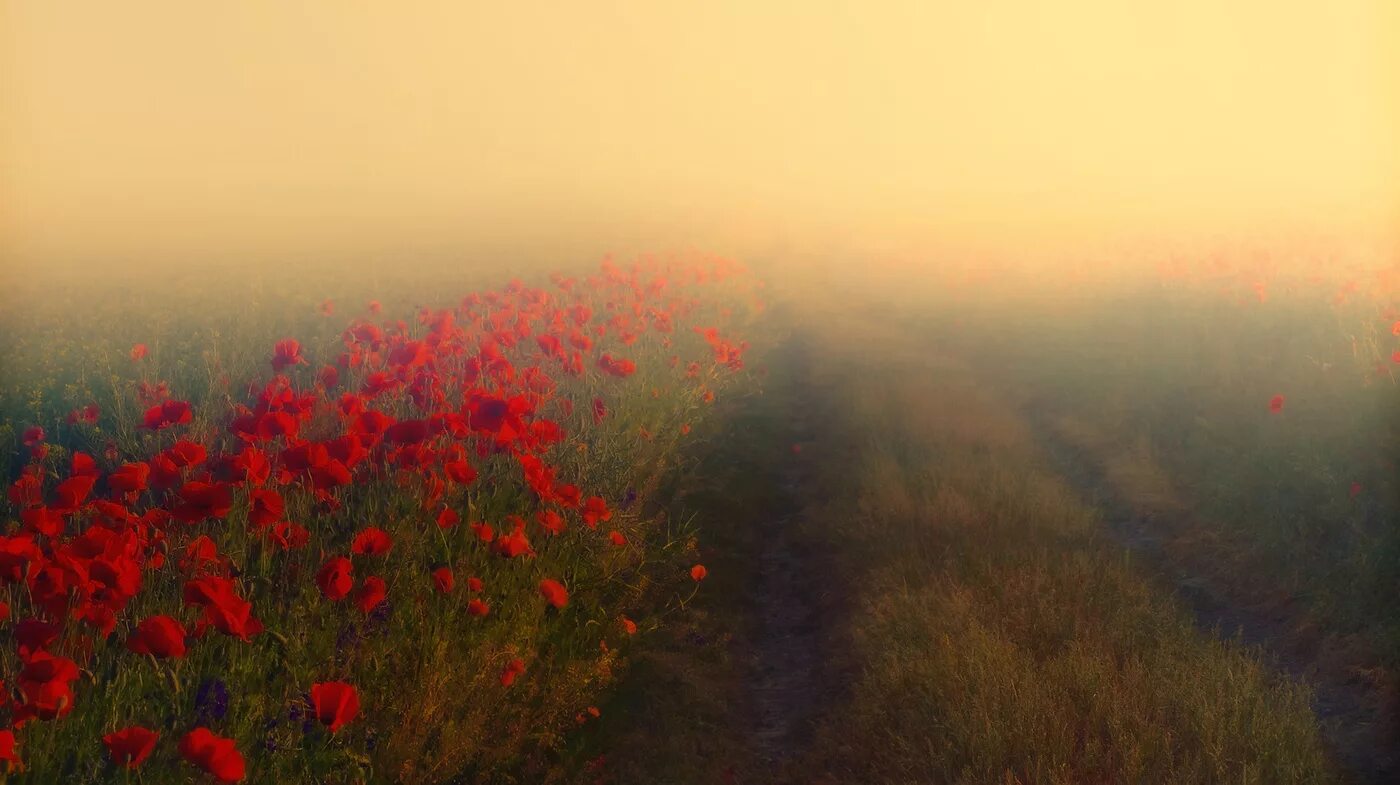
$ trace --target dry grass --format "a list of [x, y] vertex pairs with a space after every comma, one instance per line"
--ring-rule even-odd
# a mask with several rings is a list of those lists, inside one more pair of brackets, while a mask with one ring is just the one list
[[[770, 357], [769, 398], [733, 427], [702, 475], [716, 484], [710, 495], [694, 495], [708, 539], [725, 550], [705, 555], [723, 582], [708, 585], [695, 624], [674, 628], [664, 649], [638, 664], [603, 722], [613, 783], [830, 783], [1315, 783], [1334, 782], [1304, 688], [1275, 676], [1247, 649], [1197, 632], [1187, 614], [1100, 535], [1104, 523], [1046, 463], [1014, 404], [1018, 391], [989, 390], [961, 358], [918, 341], [900, 326], [817, 307], [798, 325], [815, 361], [803, 368]], [[753, 629], [752, 558], [764, 533], [759, 502], [776, 479], [774, 464], [787, 449], [779, 425], [788, 391], [800, 388], [814, 407], [809, 418], [821, 424], [801, 454], [812, 472], [798, 494], [806, 499], [796, 536], [825, 557], [811, 565], [840, 597], [844, 612], [825, 619], [828, 670], [845, 676], [829, 684], [831, 701], [797, 761], [778, 775], [753, 761], [746, 726], [745, 637]], [[1173, 497], [1163, 475], [1136, 449], [1122, 454], [1115, 480], [1165, 507]]]
[[[895, 329], [861, 329], [827, 318], [817, 325], [827, 367], [817, 370], [830, 428], [817, 448], [830, 457], [825, 485], [842, 489], [808, 523], [812, 535], [844, 543], [841, 580], [856, 598], [847, 634], [851, 658], [860, 664], [848, 703], [826, 716], [800, 781], [909, 783], [1332, 782], [1303, 687], [1276, 679], [1247, 650], [1200, 635], [1182, 610], [1152, 587], [1098, 536], [1099, 520], [1066, 484], [1043, 468], [1027, 429], [1011, 405], [986, 388], [958, 360], [922, 349], [905, 354], [911, 342]], [[1168, 485], [1139, 449], [1116, 460], [1115, 479], [1158, 506], [1171, 505]], [[893, 344], [893, 355], [911, 358], [892, 373], [881, 369]], [[862, 348], [878, 335], [882, 349], [876, 356]]]

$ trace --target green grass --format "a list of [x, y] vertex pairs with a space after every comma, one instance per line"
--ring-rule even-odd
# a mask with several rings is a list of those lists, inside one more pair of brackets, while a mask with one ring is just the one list
[[[995, 383], [1017, 392], [1016, 403], [1070, 428], [1060, 434], [1092, 453], [1123, 491], [1149, 509], [1164, 504], [1192, 510], [1192, 526], [1165, 534], [1219, 567], [1220, 579], [1233, 581], [1246, 594], [1298, 602], [1324, 634], [1367, 636], [1377, 657], [1393, 670], [1400, 662], [1400, 530], [1393, 525], [1400, 511], [1396, 445], [1400, 445], [1400, 393], [1390, 352], [1400, 346], [1380, 305], [1370, 300], [1340, 304], [1325, 299], [1326, 290], [1303, 287], [1259, 303], [1162, 286], [1131, 290], [1052, 319], [1034, 305], [1010, 319], [979, 319], [957, 339], [961, 350], [978, 361]], [[1285, 394], [1284, 411], [1271, 415], [1267, 403], [1273, 394]]]
[[[1253, 650], [1197, 630], [1190, 616], [1101, 534], [1102, 520], [1051, 468], [1014, 403], [986, 384], [964, 358], [934, 348], [908, 325], [796, 300], [777, 322], [812, 349], [810, 365], [774, 355], [764, 397], [715, 452], [722, 460], [695, 474], [725, 490], [724, 498], [696, 496], [707, 541], [726, 549], [705, 559], [734, 573], [700, 599], [704, 622], [674, 630], [670, 645], [621, 692], [598, 746], [613, 764], [608, 782], [734, 782], [871, 783], [1324, 783], [1339, 779], [1324, 753], [1306, 688], [1276, 676]], [[777, 773], [761, 766], [739, 729], [749, 727], [745, 658], [753, 654], [753, 560], [760, 549], [762, 510], [748, 509], [772, 494], [774, 451], [782, 447], [781, 419], [801, 388], [817, 432], [801, 453], [814, 472], [799, 491], [802, 513], [793, 536], [824, 556], [809, 565], [840, 598], [841, 611], [825, 620], [826, 671], [845, 674], [844, 682], [822, 684], [829, 701], [794, 761]], [[721, 642], [696, 647], [694, 640], [719, 633]]]
[[838, 782], [1082, 783], [1087, 782], [1332, 782], [1305, 689], [1273, 677], [1248, 650], [1198, 632], [1185, 612], [1141, 577], [1118, 549], [1103, 540], [1097, 515], [1047, 468], [1017, 411], [965, 364], [898, 330], [827, 320], [820, 329], [824, 365], [812, 381], [830, 427], [821, 440], [826, 485], [844, 488], [807, 521], [814, 534], [843, 544], [841, 582], [857, 602], [848, 631], [852, 658], [860, 668], [848, 702], [826, 717], [809, 762], [810, 778]]

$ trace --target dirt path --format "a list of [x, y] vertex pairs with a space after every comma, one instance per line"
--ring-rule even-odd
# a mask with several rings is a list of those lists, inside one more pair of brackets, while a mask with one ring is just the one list
[[[825, 667], [823, 587], [819, 585], [816, 558], [798, 531], [804, 498], [810, 484], [804, 458], [794, 450], [777, 475], [766, 519], [755, 523], [764, 529], [756, 556], [758, 564], [754, 601], [757, 625], [748, 640], [752, 740], [755, 758], [773, 779], [778, 779], [783, 768], [805, 751], [812, 723], [831, 692], [823, 682]], [[780, 388], [772, 390], [785, 412], [784, 435], [788, 445], [807, 445], [814, 437], [811, 392], [803, 382], [804, 348], [796, 341], [791, 347], [792, 377]]]
[[[655, 631], [646, 648], [637, 650], [626, 678], [603, 711], [604, 724], [585, 758], [605, 757], [609, 783], [761, 785], [809, 780], [795, 774], [805, 763], [814, 725], [842, 693], [832, 687], [845, 681], [832, 664], [833, 632], [842, 629], [838, 590], [825, 571], [833, 548], [806, 530], [808, 505], [825, 497], [813, 478], [822, 435], [818, 409], [826, 402], [808, 383], [807, 353], [800, 338], [792, 338], [771, 351], [766, 384], [744, 398], [720, 402], [731, 421], [723, 435], [697, 443], [694, 459], [666, 490], [668, 512], [679, 517], [698, 514], [703, 526], [697, 558], [711, 570], [700, 593], [688, 611]], [[579, 782], [594, 783], [588, 770]], [[810, 448], [798, 453], [795, 443]]]
[[1276, 603], [1266, 607], [1234, 595], [1229, 587], [1166, 551], [1161, 533], [1191, 524], [1189, 509], [1173, 515], [1171, 521], [1139, 510], [1113, 488], [1098, 457], [1074, 446], [1057, 432], [1048, 414], [1031, 410], [1027, 417], [1056, 468], [1092, 503], [1104, 512], [1108, 534], [1132, 553], [1141, 555], [1150, 572], [1181, 599], [1202, 631], [1227, 637], [1238, 636], [1244, 643], [1259, 650], [1278, 671], [1313, 688], [1312, 704], [1330, 751], [1353, 783], [1381, 785], [1400, 782], [1400, 736], [1388, 709], [1386, 696], [1343, 661], [1321, 656], [1315, 640], [1301, 632], [1309, 627], [1296, 608]]
[[821, 689], [818, 683], [821, 663], [821, 652], [817, 608], [808, 598], [806, 564], [782, 531], [791, 521], [772, 521], [778, 530], [760, 555], [759, 580], [757, 602], [760, 624], [751, 655], [751, 696], [754, 712], [752, 740], [758, 760], [776, 771], [796, 756], [805, 745], [807, 726], [820, 703]]

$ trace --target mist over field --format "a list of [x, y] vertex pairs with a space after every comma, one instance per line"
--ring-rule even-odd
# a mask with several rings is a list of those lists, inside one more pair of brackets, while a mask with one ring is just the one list
[[1118, 250], [1116, 245], [1393, 231], [1397, 209], [1396, 10], [1376, 0], [1329, 3], [1194, 0], [1157, 9], [1096, 0], [1052, 7], [1026, 3], [881, 3], [879, 8], [799, 3], [512, 5], [424, 3], [398, 8], [143, 3], [92, 8], [66, 3], [5, 3], [0, 163], [3, 167], [3, 252], [15, 272], [60, 266], [137, 273], [150, 265], [408, 264], [597, 256], [605, 252], [692, 248], [755, 257], [897, 253], [931, 266], [944, 248], [1042, 255]]
[[0, 580], [0, 781], [28, 782], [491, 783], [1394, 783], [1400, 776], [1400, 6], [1381, 0], [967, 2], [211, 3], [142, 0], [99, 4], [0, 0]]

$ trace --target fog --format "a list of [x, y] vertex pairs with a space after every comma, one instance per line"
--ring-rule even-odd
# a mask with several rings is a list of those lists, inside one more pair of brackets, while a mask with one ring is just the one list
[[5, 2], [0, 20], [0, 250], [9, 273], [28, 278], [43, 270], [132, 273], [151, 265], [365, 264], [593, 259], [608, 251], [699, 248], [753, 257], [882, 255], [922, 266], [950, 253], [1052, 258], [1093, 246], [1104, 264], [1126, 263], [1105, 248], [1223, 237], [1369, 239], [1385, 236], [1397, 216], [1400, 11], [1384, 0], [1191, 0], [1167, 4], [1088, 0], [1060, 3], [1008, 2], [413, 3], [142, 2]]

